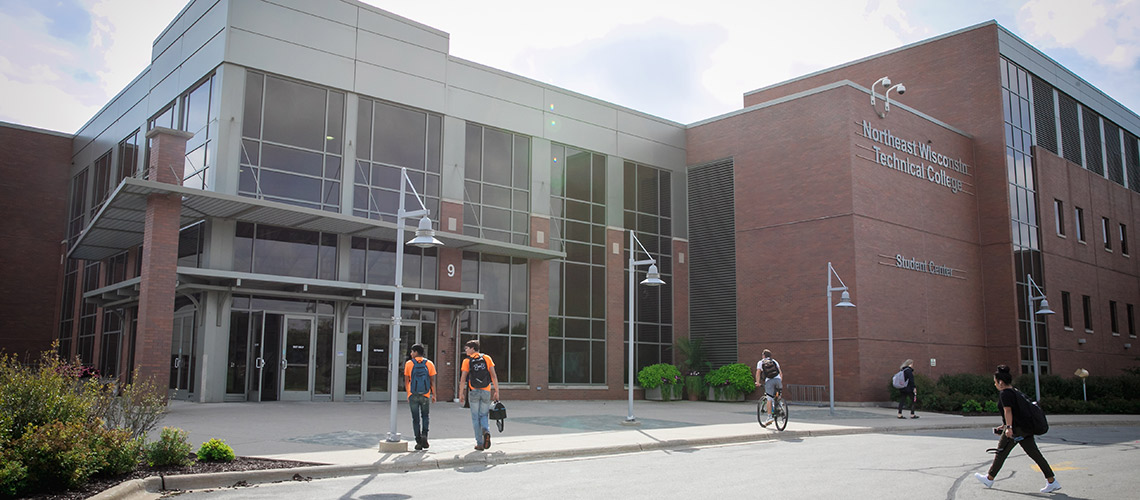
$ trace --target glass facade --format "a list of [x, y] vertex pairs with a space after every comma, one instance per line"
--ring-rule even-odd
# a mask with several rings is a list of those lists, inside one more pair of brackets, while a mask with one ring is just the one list
[[339, 211], [341, 204], [342, 157], [345, 104], [345, 93], [250, 71], [247, 75], [243, 124], [238, 195], [276, 201], [334, 212]]
[[1033, 95], [1031, 89], [1031, 77], [1025, 70], [1002, 58], [1000, 63], [1003, 103], [1007, 176], [1008, 177], [1011, 226], [1017, 294], [1020, 355], [1022, 373], [1032, 372], [1032, 344], [1029, 321], [1035, 321], [1038, 362], [1042, 374], [1050, 372], [1047, 326], [1041, 316], [1035, 314], [1038, 305], [1029, 303], [1027, 275], [1032, 275], [1035, 283], [1044, 288], [1043, 265], [1039, 242], [1040, 234], [1035, 167], [1031, 153], [1033, 144]]
[[460, 317], [460, 347], [468, 340], [476, 339], [480, 341], [481, 352], [490, 356], [496, 365], [496, 374], [500, 383], [515, 384], [527, 383], [529, 270], [527, 259], [464, 252], [462, 267], [462, 291], [482, 293], [485, 297], [473, 308], [465, 311]]
[[[401, 168], [406, 168], [408, 177], [414, 189], [423, 199], [434, 220], [438, 220], [439, 208], [442, 136], [442, 116], [369, 99], [361, 98], [358, 109], [356, 161], [353, 196], [353, 215], [395, 222], [400, 200], [398, 194], [404, 181], [401, 177]], [[404, 202], [406, 211], [420, 210], [421, 205], [411, 190], [407, 190]]]
[[[665, 285], [656, 286], [643, 286], [639, 284], [648, 266], [638, 268], [635, 280], [635, 343], [634, 362], [636, 370], [657, 363], [672, 363], [672, 261], [671, 174], [666, 171], [626, 161], [623, 167], [624, 182], [623, 205], [623, 217], [626, 230], [634, 230], [637, 239], [655, 261]], [[634, 260], [642, 260], [647, 258], [638, 246], [634, 254]], [[623, 279], [625, 297], [629, 297], [629, 279]], [[631, 249], [627, 248], [622, 262], [628, 263]], [[625, 319], [625, 331], [628, 331], [630, 317]], [[628, 364], [628, 349], [623, 358]], [[628, 310], [628, 303], [623, 311]]]
[[304, 278], [336, 280], [336, 272], [337, 236], [333, 234], [241, 222], [237, 224], [234, 245], [234, 270], [238, 271]]
[[530, 158], [530, 138], [470, 123], [466, 127], [465, 179], [464, 188], [464, 234], [522, 245], [529, 245]]
[[551, 260], [549, 267], [549, 384], [606, 384], [605, 287], [606, 229], [605, 211], [606, 191], [606, 158], [602, 155], [562, 145], [551, 145], [551, 248], [566, 252], [566, 259]]

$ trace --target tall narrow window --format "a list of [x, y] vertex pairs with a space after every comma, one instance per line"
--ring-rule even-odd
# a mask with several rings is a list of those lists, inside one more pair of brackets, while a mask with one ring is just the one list
[[1134, 313], [1134, 308], [1133, 304], [1126, 304], [1126, 310], [1129, 336], [1135, 338], [1136, 336], [1135, 324]]
[[1078, 241], [1083, 242], [1085, 241], [1085, 235], [1083, 221], [1083, 209], [1079, 207], [1075, 207], [1075, 220], [1076, 234]]
[[1064, 228], [1064, 224], [1063, 215], [1064, 211], [1063, 202], [1055, 199], [1054, 201], [1055, 215], [1055, 226], [1057, 235], [1061, 236], [1065, 236]]
[[1102, 217], [1102, 236], [1104, 247], [1106, 251], [1112, 251], [1110, 225], [1109, 219], [1106, 217]]
[[1117, 301], [1109, 301], [1111, 333], [1114, 335], [1119, 335], [1119, 328], [1117, 318]]
[[1062, 310], [1064, 327], [1071, 330], [1072, 328], [1072, 323], [1070, 297], [1069, 292], [1062, 291], [1061, 295], [1062, 301]]
[[1129, 255], [1127, 233], [1127, 226], [1122, 223], [1119, 226], [1119, 232], [1120, 246], [1122, 255]]
[[1084, 323], [1085, 330], [1091, 332], [1092, 330], [1092, 316], [1091, 297], [1087, 295], [1083, 295], [1082, 298], [1083, 311]]

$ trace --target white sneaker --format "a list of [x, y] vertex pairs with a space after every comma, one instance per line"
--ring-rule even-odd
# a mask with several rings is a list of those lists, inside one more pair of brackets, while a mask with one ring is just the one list
[[973, 476], [987, 488], [991, 488], [994, 481], [988, 478], [988, 476], [980, 473], [975, 473]]
[[1054, 478], [1054, 480], [1052, 483], [1048, 483], [1045, 487], [1040, 490], [1043, 493], [1048, 493], [1062, 489], [1058, 479]]

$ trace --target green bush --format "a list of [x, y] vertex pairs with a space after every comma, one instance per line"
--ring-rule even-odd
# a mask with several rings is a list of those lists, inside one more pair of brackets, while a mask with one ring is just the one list
[[973, 399], [969, 399], [963, 403], [962, 408], [962, 413], [977, 413], [981, 412], [982, 408], [982, 404], [977, 401]]
[[143, 438], [133, 438], [130, 430], [124, 429], [98, 429], [96, 440], [97, 444], [96, 451], [101, 454], [102, 467], [97, 473], [106, 476], [119, 476], [134, 470], [139, 464], [142, 456]]
[[670, 364], [662, 363], [646, 366], [639, 371], [637, 379], [640, 386], [644, 389], [651, 389], [663, 386], [670, 386], [681, 383], [681, 373], [676, 367]]
[[937, 385], [946, 388], [948, 393], [958, 393], [970, 396], [976, 396], [980, 399], [991, 397], [996, 393], [992, 375], [981, 375], [964, 373], [962, 374], [950, 374], [944, 375], [938, 379]]
[[0, 442], [0, 498], [17, 496], [26, 489], [27, 475], [27, 470], [22, 461], [15, 457], [13, 451], [5, 448], [4, 443]]
[[987, 413], [998, 413], [998, 405], [996, 401], [988, 400], [984, 402], [983, 411]]
[[8, 440], [17, 441], [27, 429], [57, 422], [92, 422], [91, 410], [94, 398], [91, 391], [96, 390], [97, 382], [81, 383], [76, 375], [77, 365], [65, 363], [52, 353], [46, 351], [41, 357], [37, 366], [26, 366], [18, 362], [15, 356], [0, 353], [0, 413], [5, 415], [2, 433]]
[[755, 380], [751, 369], [747, 364], [735, 363], [722, 366], [708, 373], [705, 377], [706, 383], [721, 397], [729, 399], [735, 399], [743, 394], [748, 394], [755, 390]]
[[31, 491], [75, 488], [85, 483], [89, 477], [101, 468], [100, 454], [94, 449], [92, 437], [98, 432], [97, 427], [79, 422], [61, 422], [57, 421], [40, 426], [29, 427], [13, 445], [15, 453], [27, 471], [27, 487]]
[[196, 455], [199, 461], [212, 462], [232, 462], [235, 458], [235, 454], [232, 448], [223, 441], [216, 439], [212, 439], [202, 444]]
[[169, 427], [164, 427], [158, 440], [146, 446], [146, 456], [148, 464], [153, 467], [168, 466], [181, 466], [189, 463], [192, 448], [187, 439], [188, 434], [185, 430]]
[[132, 438], [143, 438], [158, 425], [166, 411], [165, 391], [157, 387], [153, 381], [141, 379], [136, 370], [134, 378], [135, 382], [121, 387], [116, 395], [113, 391], [103, 391], [99, 393], [99, 399], [93, 409], [97, 412], [95, 416], [104, 420], [106, 427], [126, 429]]

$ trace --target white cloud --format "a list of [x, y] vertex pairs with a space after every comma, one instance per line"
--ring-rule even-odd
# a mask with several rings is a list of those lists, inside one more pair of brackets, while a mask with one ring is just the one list
[[1115, 70], [1133, 69], [1140, 57], [1140, 1], [1134, 0], [1115, 1], [1097, 0], [1029, 0], [1020, 9], [1017, 16], [1017, 29], [1023, 37], [1042, 48], [1063, 48], [1072, 49], [1082, 56]]

